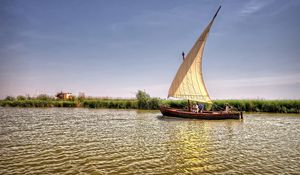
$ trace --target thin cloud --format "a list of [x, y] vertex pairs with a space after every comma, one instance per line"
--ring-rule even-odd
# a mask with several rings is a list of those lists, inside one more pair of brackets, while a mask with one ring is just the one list
[[255, 13], [259, 11], [264, 8], [264, 7], [270, 3], [270, 0], [269, 2], [267, 1], [263, 1], [253, 0], [251, 1], [244, 6], [240, 11], [240, 13], [239, 11], [240, 16], [247, 16]]
[[296, 74], [278, 75], [269, 76], [257, 77], [247, 77], [236, 79], [229, 79], [225, 80], [213, 81], [207, 82], [212, 86], [233, 87], [249, 87], [268, 86], [274, 86], [287, 85], [291, 85], [300, 84], [300, 73], [294, 73]]

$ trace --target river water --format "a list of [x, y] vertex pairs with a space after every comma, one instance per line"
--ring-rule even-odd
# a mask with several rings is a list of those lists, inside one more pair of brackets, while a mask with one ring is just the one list
[[181, 119], [162, 117], [159, 111], [116, 110], [98, 109], [64, 108], [0, 108], [0, 174], [248, 174], [295, 174], [300, 173], [300, 115], [275, 114], [246, 114], [243, 120], [207, 121]]

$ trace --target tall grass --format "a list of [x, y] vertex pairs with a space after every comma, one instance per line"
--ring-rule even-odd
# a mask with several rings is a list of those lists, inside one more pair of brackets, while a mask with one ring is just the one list
[[83, 100], [80, 104], [79, 106], [81, 107], [92, 108], [105, 108], [122, 109], [138, 109], [137, 100], [127, 99], [128, 100], [124, 99], [120, 100], [119, 99], [113, 100], [115, 99], [93, 99], [91, 100]]
[[161, 100], [161, 103], [162, 105], [174, 108], [184, 108], [188, 105], [188, 101], [186, 100]]
[[[171, 107], [176, 108], [183, 108], [187, 107], [187, 100], [164, 100], [156, 98], [151, 98], [149, 95], [142, 91], [139, 91], [136, 99], [124, 99], [102, 98], [77, 98], [70, 100], [60, 100], [47, 96], [39, 96], [36, 98], [21, 97], [19, 96], [16, 98], [12, 97], [8, 97], [4, 100], [0, 100], [0, 106], [5, 107], [73, 107], [96, 108], [101, 108], [124, 109], [146, 109], [157, 110], [162, 105]], [[205, 107], [206, 110], [224, 110], [225, 104], [229, 104], [231, 106], [235, 109], [240, 111], [253, 112], [263, 112], [286, 113], [300, 113], [300, 100], [216, 100], [211, 104], [206, 104]]]
[[77, 105], [78, 104], [74, 101], [69, 101], [51, 100], [42, 100], [35, 99], [31, 100], [17, 100], [13, 101], [3, 100], [0, 101], [0, 106], [5, 107], [76, 107]]
[[300, 113], [300, 100], [215, 100], [212, 107], [213, 110], [217, 110], [221, 108], [224, 108], [226, 103], [227, 103], [231, 106], [240, 111], [255, 112], [265, 112], [286, 113]]

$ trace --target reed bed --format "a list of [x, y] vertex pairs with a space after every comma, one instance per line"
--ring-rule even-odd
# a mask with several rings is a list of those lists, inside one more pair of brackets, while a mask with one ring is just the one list
[[215, 100], [212, 106], [213, 111], [214, 110], [218, 110], [216, 109], [224, 108], [226, 103], [233, 107], [235, 109], [240, 111], [253, 112], [264, 112], [285, 113], [300, 113], [300, 100]]
[[[147, 94], [141, 94], [135, 99], [129, 99], [97, 98], [77, 98], [70, 100], [60, 100], [53, 98], [8, 98], [0, 101], [0, 106], [5, 107], [73, 107], [96, 108], [126, 109], [146, 109], [155, 110], [159, 109], [159, 105], [163, 105], [175, 108], [183, 108], [187, 106], [187, 100], [164, 100], [157, 98], [152, 98]], [[300, 113], [300, 100], [277, 100], [246, 99], [242, 100], [217, 100], [213, 101], [213, 104], [205, 104], [205, 110], [224, 110], [225, 104], [229, 104], [234, 110], [249, 112], [262, 112], [285, 113]]]

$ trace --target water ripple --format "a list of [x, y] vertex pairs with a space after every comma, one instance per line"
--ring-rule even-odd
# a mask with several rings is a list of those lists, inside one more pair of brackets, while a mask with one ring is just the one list
[[243, 121], [208, 121], [186, 120], [162, 117], [158, 112], [141, 112], [133, 110], [101, 110], [52, 108], [46, 109], [0, 108], [0, 174], [285, 174], [295, 174], [300, 172], [300, 149], [299, 142], [300, 116], [284, 116], [260, 114], [247, 115]]

